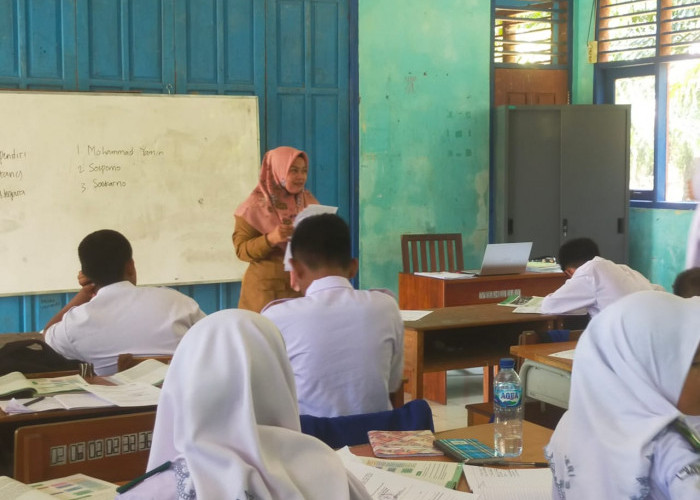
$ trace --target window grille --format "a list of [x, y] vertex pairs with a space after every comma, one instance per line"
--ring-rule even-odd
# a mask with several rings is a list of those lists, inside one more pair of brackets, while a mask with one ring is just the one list
[[499, 65], [522, 65], [563, 66], [567, 64], [568, 58], [567, 36], [569, 1], [551, 1], [545, 2], [533, 0], [498, 0], [495, 7], [494, 24], [494, 64]]

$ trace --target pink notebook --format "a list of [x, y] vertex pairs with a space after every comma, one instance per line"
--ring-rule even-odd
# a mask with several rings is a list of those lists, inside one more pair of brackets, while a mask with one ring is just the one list
[[368, 431], [369, 441], [375, 456], [382, 458], [401, 457], [440, 456], [445, 454], [433, 446], [434, 434], [429, 430], [420, 430], [418, 431]]

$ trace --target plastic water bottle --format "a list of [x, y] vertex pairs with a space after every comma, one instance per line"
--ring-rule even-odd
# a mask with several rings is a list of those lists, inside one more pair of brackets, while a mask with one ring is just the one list
[[502, 358], [499, 363], [499, 371], [494, 381], [494, 421], [495, 425], [494, 440], [494, 448], [499, 456], [512, 457], [522, 455], [522, 423], [523, 419], [522, 388], [520, 378], [514, 370], [514, 358]]

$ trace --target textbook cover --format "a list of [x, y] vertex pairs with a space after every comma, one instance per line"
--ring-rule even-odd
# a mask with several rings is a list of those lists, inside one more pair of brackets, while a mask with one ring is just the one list
[[445, 454], [433, 446], [434, 434], [429, 430], [399, 431], [381, 431], [376, 430], [368, 432], [369, 441], [375, 456], [383, 458], [400, 457], [441, 456]]
[[439, 439], [434, 441], [434, 445], [445, 452], [449, 456], [457, 460], [461, 461], [477, 459], [490, 459], [497, 456], [495, 449], [477, 439], [466, 439], [453, 438], [449, 439]]

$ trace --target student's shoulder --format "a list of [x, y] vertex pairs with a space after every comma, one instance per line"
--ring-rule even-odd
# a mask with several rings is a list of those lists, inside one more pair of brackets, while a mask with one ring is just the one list
[[296, 298], [283, 298], [274, 300], [268, 303], [260, 312], [263, 315], [270, 316], [284, 309], [288, 309], [289, 307], [293, 306], [292, 302], [299, 299], [303, 299], [303, 297], [298, 297]]

